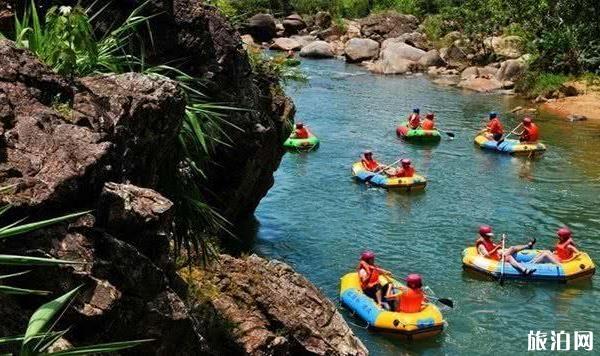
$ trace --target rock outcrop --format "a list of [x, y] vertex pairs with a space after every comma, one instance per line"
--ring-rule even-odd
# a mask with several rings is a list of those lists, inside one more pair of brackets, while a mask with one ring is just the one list
[[286, 35], [293, 35], [297, 34], [302, 30], [306, 28], [307, 26], [302, 17], [296, 13], [290, 15], [285, 18], [282, 22]]
[[444, 66], [446, 64], [445, 62], [441, 57], [438, 50], [434, 49], [432, 49], [424, 54], [419, 60], [418, 63], [425, 68], [433, 66], [438, 67]]
[[512, 36], [492, 37], [486, 38], [483, 43], [488, 47], [492, 49], [494, 53], [501, 57], [509, 59], [516, 59], [522, 56], [524, 53], [525, 42], [523, 38], [519, 36], [511, 35]]
[[272, 15], [268, 14], [256, 14], [247, 20], [243, 27], [245, 31], [253, 37], [256, 41], [261, 42], [268, 42], [276, 36], [277, 30], [275, 20]]
[[344, 52], [347, 62], [354, 63], [372, 59], [378, 56], [379, 52], [379, 43], [373, 40], [367, 39], [362, 39], [354, 38], [346, 42]]
[[[228, 256], [222, 256], [219, 268], [205, 273], [182, 271], [186, 278], [198, 293], [199, 304], [195, 310], [204, 318], [214, 312], [224, 318], [223, 322], [229, 325], [234, 325], [231, 342], [239, 347], [245, 353], [253, 355], [290, 354], [338, 355], [364, 355], [368, 353], [365, 347], [352, 333], [333, 303], [329, 301], [314, 286], [285, 263], [265, 260], [253, 255], [243, 259], [235, 259]], [[284, 293], [274, 292], [274, 285]], [[279, 330], [279, 333], [264, 330]]]
[[270, 47], [270, 49], [284, 51], [290, 51], [290, 50], [294, 51], [298, 50], [302, 48], [302, 45], [295, 39], [291, 38], [279, 37], [281, 38], [276, 38], [273, 42]]

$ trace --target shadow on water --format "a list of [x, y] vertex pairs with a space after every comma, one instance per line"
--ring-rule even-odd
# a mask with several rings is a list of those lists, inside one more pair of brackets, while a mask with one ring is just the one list
[[[506, 233], [509, 244], [519, 244], [536, 235], [540, 248], [551, 248], [555, 242], [554, 233], [557, 227], [567, 224], [573, 229], [578, 246], [598, 262], [600, 255], [600, 134], [600, 123], [586, 122], [573, 124], [545, 114], [535, 116], [549, 150], [541, 159], [529, 160], [482, 151], [473, 144], [474, 135], [490, 110], [506, 113], [523, 102], [503, 96], [478, 94], [434, 85], [423, 77], [377, 76], [366, 74], [362, 68], [334, 60], [305, 61], [301, 65], [311, 77], [311, 86], [289, 91], [298, 108], [297, 116], [321, 139], [321, 148], [308, 154], [286, 154], [275, 176], [275, 184], [257, 209], [256, 218], [239, 229], [238, 234], [247, 244], [237, 252], [256, 252], [262, 255], [283, 260], [303, 274], [333, 300], [339, 295], [339, 277], [355, 269], [358, 257], [364, 249], [376, 250], [378, 263], [401, 276], [417, 271], [438, 296], [449, 297], [456, 302], [457, 308], [443, 312], [448, 326], [442, 335], [431, 340], [408, 343], [361, 328], [362, 323], [344, 310], [344, 317], [353, 323], [352, 328], [374, 355], [423, 354], [469, 354], [524, 353], [527, 349], [527, 333], [531, 330], [594, 330], [600, 319], [600, 308], [594, 308], [600, 295], [600, 287], [592, 281], [567, 285], [511, 281], [500, 287], [497, 282], [473, 277], [463, 272], [461, 254], [464, 248], [473, 243], [477, 226], [483, 223], [493, 225], [497, 234]], [[418, 172], [426, 175], [428, 182], [425, 192], [404, 194], [358, 184], [350, 176], [350, 166], [366, 148], [374, 150], [377, 160], [390, 163], [401, 157], [410, 158]], [[437, 146], [412, 145], [397, 138], [395, 130], [415, 105], [423, 112], [436, 111], [439, 126], [456, 134], [455, 140], [443, 138]], [[522, 116], [501, 114], [506, 128], [516, 127]]]

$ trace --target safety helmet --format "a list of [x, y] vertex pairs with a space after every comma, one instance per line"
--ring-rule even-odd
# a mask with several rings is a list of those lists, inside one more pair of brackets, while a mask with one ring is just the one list
[[498, 113], [493, 111], [489, 113], [489, 118], [492, 119], [497, 117], [498, 115]]
[[405, 166], [410, 166], [411, 164], [411, 160], [409, 159], [402, 159], [401, 162], [402, 165]]
[[479, 234], [483, 237], [492, 237], [494, 236], [491, 227], [487, 225], [481, 225], [479, 228]]
[[362, 252], [360, 258], [363, 261], [371, 263], [374, 262], [375, 257], [375, 253], [369, 250]]
[[416, 114], [420, 113], [420, 109], [418, 108], [413, 108], [413, 113], [418, 113]]
[[434, 118], [434, 114], [430, 112], [430, 114], [429, 112], [426, 116], [427, 119], [432, 119]]
[[526, 125], [528, 125], [532, 123], [533, 121], [530, 117], [526, 117], [523, 119], [523, 123]]
[[557, 236], [562, 240], [564, 240], [570, 238], [572, 235], [572, 233], [568, 227], [563, 227], [557, 230]]
[[297, 122], [299, 123], [296, 123], [296, 128], [299, 129], [303, 128], [304, 126], [305, 125], [301, 122]]
[[363, 150], [363, 155], [366, 156], [370, 156], [374, 153], [370, 150], [365, 150], [364, 152]]
[[405, 280], [408, 287], [412, 289], [421, 288], [422, 286], [422, 277], [418, 274], [409, 274]]

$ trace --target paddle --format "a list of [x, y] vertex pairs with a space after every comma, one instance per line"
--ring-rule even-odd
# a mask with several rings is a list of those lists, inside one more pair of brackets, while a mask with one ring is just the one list
[[389, 165], [379, 168], [372, 172], [374, 174], [370, 176], [368, 176], [365, 180], [366, 182], [370, 182], [372, 178], [380, 172], [385, 170], [391, 167], [396, 164], [402, 160], [402, 158], [399, 159]]
[[455, 138], [455, 134], [452, 132], [447, 131], [443, 130], [438, 127], [437, 126], [437, 130], [446, 134], [450, 139], [454, 139]]
[[[426, 298], [432, 300], [436, 301], [451, 308], [454, 308], [454, 301], [448, 298], [438, 298], [428, 294], [426, 294]], [[393, 283], [393, 281], [386, 277], [389, 280], [387, 281]], [[390, 276], [390, 277], [394, 277], [391, 273]], [[425, 287], [428, 288], [429, 290], [429, 287]]]
[[504, 282], [504, 277], [505, 259], [505, 253], [504, 255], [505, 247], [505, 238], [506, 240], [505, 234], [502, 234], [502, 250], [501, 265], [501, 269], [499, 281], [499, 284], [502, 286]]
[[507, 139], [513, 134], [515, 133], [515, 129], [516, 130], [524, 124], [522, 123], [521, 123], [516, 127], [508, 134], [502, 139], [499, 142], [503, 141]]

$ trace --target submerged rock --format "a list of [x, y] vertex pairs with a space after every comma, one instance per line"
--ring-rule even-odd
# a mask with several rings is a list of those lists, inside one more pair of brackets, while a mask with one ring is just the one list
[[199, 293], [195, 310], [205, 318], [207, 314], [207, 309], [215, 311], [225, 319], [220, 324], [233, 325], [231, 342], [238, 346], [241, 352], [252, 355], [283, 354], [346, 355], [367, 355], [368, 351], [359, 339], [355, 337], [334, 304], [307, 280], [286, 264], [278, 261], [269, 261], [253, 255], [243, 259], [238, 259], [222, 254], [219, 268], [205, 273], [191, 273], [184, 270], [180, 271]]

